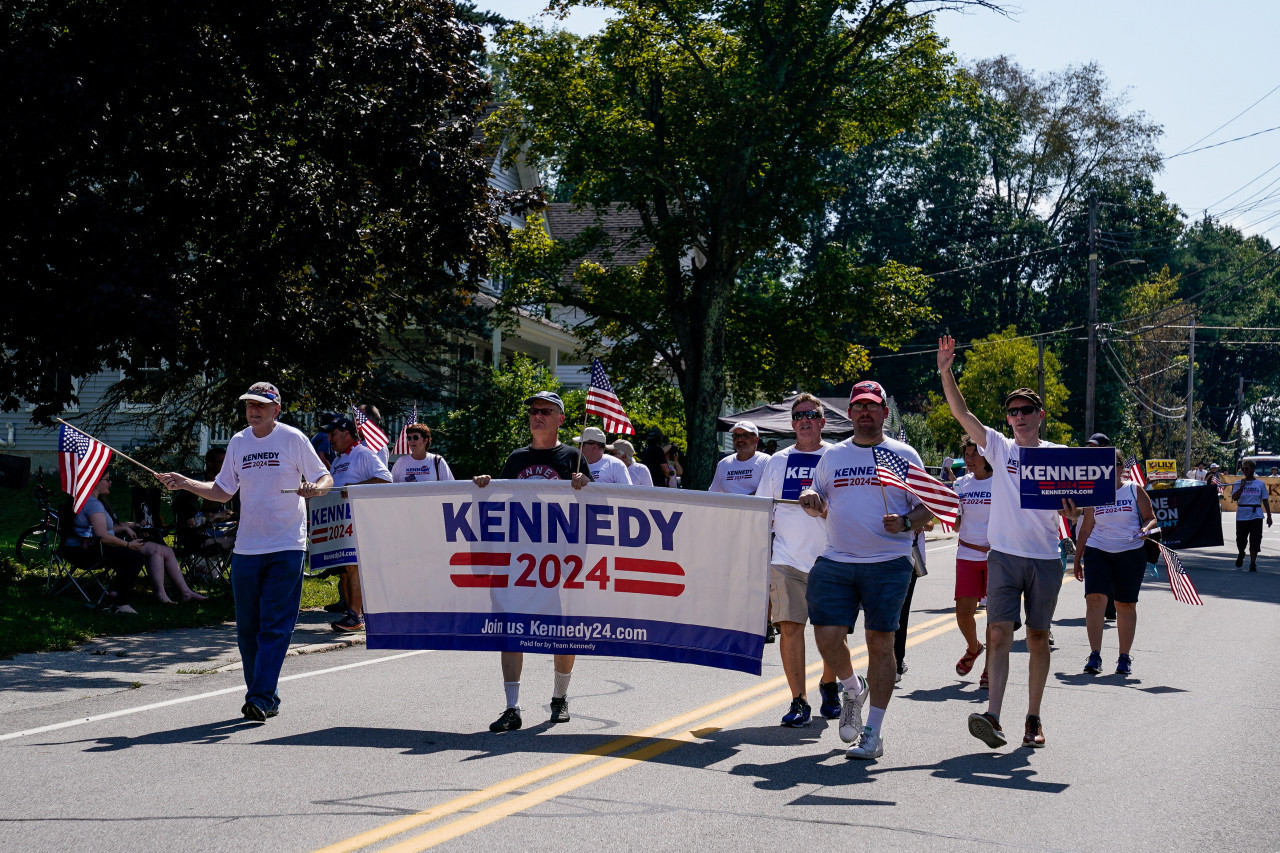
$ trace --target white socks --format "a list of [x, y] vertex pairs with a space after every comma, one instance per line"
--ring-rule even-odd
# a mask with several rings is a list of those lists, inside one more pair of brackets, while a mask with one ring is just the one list
[[563, 673], [556, 671], [554, 674], [554, 679], [553, 698], [562, 698], [566, 697], [572, 675], [572, 672], [567, 673]]
[[882, 722], [886, 709], [870, 706], [868, 709], [866, 719], [864, 725], [873, 730], [874, 733], [878, 734], [880, 730]]
[[855, 696], [859, 695], [863, 688], [856, 672], [847, 679], [841, 680], [842, 688], [848, 692], [851, 696]]
[[518, 680], [513, 682], [504, 682], [504, 691], [508, 708], [518, 708], [520, 685]]

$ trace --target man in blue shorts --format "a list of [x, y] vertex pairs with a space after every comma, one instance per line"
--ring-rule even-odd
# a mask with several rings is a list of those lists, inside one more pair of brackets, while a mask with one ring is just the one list
[[[897, 488], [884, 488], [877, 477], [874, 450], [879, 446], [923, 468], [923, 463], [913, 447], [885, 436], [882, 427], [889, 413], [887, 396], [878, 382], [864, 381], [853, 386], [847, 415], [854, 427], [854, 436], [827, 449], [814, 470], [812, 487], [800, 493], [800, 505], [813, 517], [826, 513], [828, 544], [809, 573], [806, 594], [809, 620], [813, 623], [815, 640], [827, 669], [835, 675], [842, 687], [839, 733], [842, 740], [851, 744], [845, 758], [868, 760], [883, 755], [882, 721], [893, 691], [897, 667], [893, 645], [900, 613], [914, 571], [910, 557], [913, 531], [918, 531], [931, 514], [914, 496]], [[864, 612], [864, 629], [869, 659], [866, 679], [854, 673], [845, 637], [856, 623], [859, 608]], [[871, 705], [864, 725], [861, 708], [869, 697]]]

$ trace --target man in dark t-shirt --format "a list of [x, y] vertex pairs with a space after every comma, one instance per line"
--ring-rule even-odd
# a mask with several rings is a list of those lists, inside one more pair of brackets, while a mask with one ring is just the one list
[[[532, 439], [531, 444], [511, 452], [497, 479], [523, 480], [529, 479], [570, 480], [574, 489], [584, 488], [591, 480], [588, 463], [578, 450], [559, 442], [558, 431], [565, 419], [563, 402], [557, 393], [541, 391], [524, 401], [527, 406]], [[507, 709], [490, 727], [491, 732], [517, 731], [522, 725], [519, 704], [519, 692], [524, 653], [502, 651], [501, 660]], [[554, 687], [551, 702], [551, 724], [569, 721], [567, 692], [576, 656], [555, 654], [554, 659]], [[491, 481], [490, 475], [480, 475], [473, 478], [474, 485], [484, 489]]]
[[668, 487], [671, 469], [667, 462], [667, 457], [662, 445], [663, 434], [655, 427], [648, 433], [646, 446], [640, 454], [640, 462], [649, 469], [655, 487]]

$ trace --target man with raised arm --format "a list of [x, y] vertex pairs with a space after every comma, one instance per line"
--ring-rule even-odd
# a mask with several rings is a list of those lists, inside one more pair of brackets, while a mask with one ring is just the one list
[[[849, 746], [845, 758], [870, 761], [883, 755], [882, 721], [896, 681], [894, 642], [901, 611], [914, 570], [910, 557], [914, 529], [918, 531], [932, 514], [912, 493], [884, 486], [878, 476], [876, 456], [886, 452], [922, 468], [924, 464], [913, 447], [884, 435], [883, 426], [889, 413], [888, 398], [879, 382], [864, 381], [854, 384], [847, 413], [855, 429], [852, 437], [827, 449], [816, 466], [811, 487], [800, 493], [800, 504], [809, 515], [827, 517], [827, 546], [809, 573], [806, 592], [808, 614], [823, 662], [842, 686], [839, 735]], [[869, 659], [866, 679], [854, 672], [846, 639], [861, 609], [864, 614], [864, 630]], [[869, 697], [871, 705], [864, 724], [861, 708]]]
[[303, 581], [307, 528], [304, 498], [326, 494], [333, 480], [303, 432], [276, 421], [281, 409], [281, 394], [274, 384], [259, 381], [238, 399], [246, 401], [247, 428], [232, 437], [220, 472], [212, 482], [200, 482], [174, 472], [156, 475], [169, 490], [185, 490], [207, 500], [226, 504], [238, 490], [241, 497], [241, 514], [233, 553], [232, 578], [238, 639], [247, 691], [241, 712], [246, 719], [262, 722], [278, 713], [280, 699], [277, 690], [280, 672], [298, 615]]
[[[1013, 434], [1012, 439], [983, 424], [968, 408], [952, 372], [956, 347], [954, 339], [947, 335], [939, 340], [937, 362], [946, 399], [951, 412], [995, 471], [991, 481], [991, 504], [988, 528], [987, 589], [989, 704], [986, 712], [969, 715], [969, 732], [994, 749], [1008, 743], [999, 720], [1009, 673], [1009, 653], [1015, 624], [1025, 603], [1029, 668], [1029, 699], [1022, 745], [1039, 748], [1046, 743], [1039, 713], [1050, 664], [1049, 628], [1062, 585], [1063, 568], [1059, 556], [1058, 511], [1022, 509], [1020, 505], [1019, 474], [1022, 447], [1059, 447], [1039, 439], [1039, 429], [1045, 417], [1043, 402], [1037, 393], [1027, 388], [1017, 388], [1005, 397], [1006, 421]], [[1065, 498], [1063, 515], [1075, 516], [1075, 503]]]
[[[558, 430], [565, 420], [563, 400], [555, 392], [541, 391], [526, 399], [531, 440], [529, 445], [515, 450], [509, 455], [497, 479], [531, 479], [570, 480], [573, 489], [583, 489], [591, 480], [589, 467], [580, 451], [560, 443]], [[524, 653], [504, 651], [500, 653], [507, 709], [489, 727], [491, 732], [500, 733], [518, 730], [522, 727], [519, 699]], [[555, 654], [553, 658], [554, 676], [550, 722], [555, 724], [569, 721], [567, 694], [576, 655]], [[491, 475], [477, 475], [472, 482], [481, 489], [487, 487], [492, 480]]]

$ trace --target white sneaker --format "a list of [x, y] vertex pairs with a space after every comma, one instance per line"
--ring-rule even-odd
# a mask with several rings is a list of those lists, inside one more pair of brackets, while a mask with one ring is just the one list
[[868, 760], [878, 758], [883, 755], [883, 737], [868, 727], [864, 727], [856, 744], [848, 748], [845, 755], [846, 759]]
[[869, 690], [866, 680], [861, 676], [856, 676], [861, 690], [856, 694], [850, 694], [847, 689], [842, 689], [841, 715], [839, 721], [839, 736], [843, 742], [852, 743], [857, 739], [863, 727], [862, 719], [862, 706], [869, 694]]

